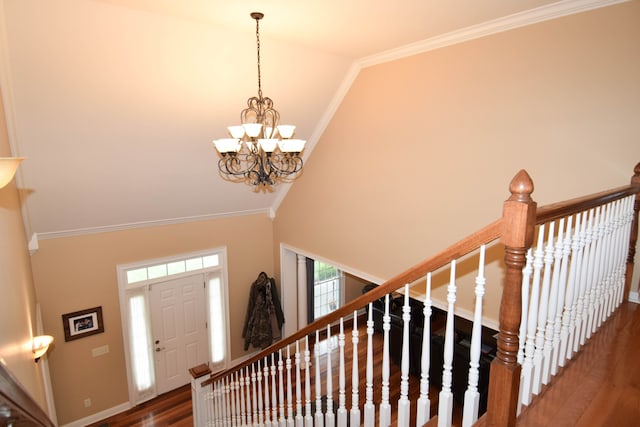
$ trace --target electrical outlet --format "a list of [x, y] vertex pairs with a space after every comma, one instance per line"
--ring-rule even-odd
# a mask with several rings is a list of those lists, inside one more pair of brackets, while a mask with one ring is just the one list
[[90, 398], [86, 398], [84, 401], [84, 407], [87, 408], [91, 406], [92, 404], [92, 402]]

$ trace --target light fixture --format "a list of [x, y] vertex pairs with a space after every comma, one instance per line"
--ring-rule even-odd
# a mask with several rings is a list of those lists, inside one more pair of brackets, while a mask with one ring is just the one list
[[51, 335], [41, 335], [39, 336], [33, 337], [32, 342], [32, 351], [34, 355], [35, 363], [48, 351], [50, 345], [53, 343], [54, 339]]
[[220, 156], [218, 163], [219, 171], [225, 179], [234, 182], [243, 182], [256, 187], [256, 191], [272, 191], [271, 187], [281, 182], [287, 182], [293, 180], [302, 169], [303, 161], [300, 155], [304, 148], [306, 141], [293, 138], [295, 126], [279, 124], [280, 116], [271, 99], [262, 95], [261, 84], [259, 21], [264, 17], [263, 13], [253, 11], [250, 15], [256, 22], [258, 85], [258, 96], [249, 98], [247, 102], [247, 108], [241, 111], [241, 125], [227, 127], [231, 138], [218, 139], [213, 142]]
[[5, 187], [13, 178], [16, 172], [19, 165], [24, 159], [23, 157], [0, 157], [0, 188]]

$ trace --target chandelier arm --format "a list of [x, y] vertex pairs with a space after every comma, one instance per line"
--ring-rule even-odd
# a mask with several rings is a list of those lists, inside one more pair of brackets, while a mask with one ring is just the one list
[[[252, 154], [233, 154], [231, 155], [225, 155], [219, 159], [218, 165], [221, 172], [227, 175], [238, 177], [247, 176], [248, 172], [254, 169], [257, 163], [256, 155]], [[243, 162], [248, 164], [244, 168], [240, 168]]]
[[303, 161], [299, 154], [288, 155], [286, 154], [276, 153], [271, 155], [268, 159], [269, 166], [273, 171], [277, 172], [278, 176], [285, 176], [294, 174], [298, 172], [302, 169], [303, 165]]

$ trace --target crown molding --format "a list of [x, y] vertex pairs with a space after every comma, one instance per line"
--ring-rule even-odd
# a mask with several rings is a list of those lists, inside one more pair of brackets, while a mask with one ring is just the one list
[[106, 226], [84, 228], [51, 232], [44, 232], [36, 234], [39, 240], [52, 239], [102, 233], [119, 231], [142, 228], [179, 224], [193, 222], [213, 220], [232, 217], [263, 214], [271, 216], [271, 208], [265, 208], [259, 209], [242, 211], [228, 212], [223, 213], [174, 218], [170, 219], [146, 221]]
[[526, 26], [566, 16], [629, 1], [631, 0], [565, 0], [503, 17], [440, 35], [383, 52], [362, 58], [357, 61], [362, 68], [396, 60], [410, 56], [445, 47]]

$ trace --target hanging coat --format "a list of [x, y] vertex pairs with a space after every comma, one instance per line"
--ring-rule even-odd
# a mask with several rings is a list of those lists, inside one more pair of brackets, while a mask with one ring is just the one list
[[251, 286], [248, 304], [242, 336], [245, 340], [244, 349], [247, 351], [250, 345], [257, 348], [264, 349], [273, 343], [273, 341], [281, 338], [281, 329], [284, 322], [284, 317], [274, 280], [273, 278], [269, 278], [266, 273], [261, 272]]

